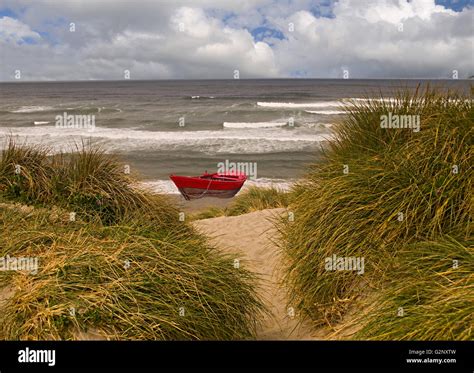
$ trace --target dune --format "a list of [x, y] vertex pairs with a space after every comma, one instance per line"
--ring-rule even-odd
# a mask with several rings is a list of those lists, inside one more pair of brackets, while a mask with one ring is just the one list
[[[288, 303], [286, 289], [282, 282], [283, 267], [281, 262], [280, 253], [275, 241], [278, 237], [278, 233], [273, 223], [274, 219], [286, 214], [286, 208], [277, 208], [257, 211], [237, 216], [228, 216], [199, 220], [192, 223], [199, 232], [207, 236], [213, 245], [222, 251], [238, 255], [240, 261], [239, 265], [258, 274], [260, 278], [258, 294], [270, 312], [259, 325], [256, 336], [258, 340], [310, 340], [347, 339], [353, 332], [354, 328], [346, 323], [331, 328], [327, 327], [316, 328], [308, 321], [300, 319], [296, 311], [292, 314], [291, 307]], [[75, 330], [74, 334], [76, 340], [107, 340], [107, 334], [102, 330], [92, 328], [86, 331]], [[0, 287], [0, 312], [5, 305], [15, 292], [12, 286]], [[30, 213], [34, 207], [18, 204], [2, 204], [0, 206], [16, 209], [24, 213]], [[193, 207], [199, 212], [205, 204]], [[185, 210], [189, 210], [189, 206], [185, 206]]]
[[272, 241], [277, 235], [277, 231], [270, 220], [286, 212], [283, 208], [258, 211], [238, 216], [226, 216], [195, 221], [194, 226], [202, 233], [209, 237], [212, 243], [225, 252], [236, 253], [240, 255], [240, 265], [259, 274], [261, 278], [259, 294], [272, 315], [265, 318], [257, 333], [257, 340], [307, 340], [316, 339], [310, 325], [298, 319], [297, 315], [291, 318], [287, 302], [285, 289], [280, 283], [282, 275], [278, 248]]
[[198, 231], [208, 237], [213, 245], [225, 252], [240, 255], [240, 265], [258, 274], [260, 278], [259, 295], [271, 314], [267, 316], [257, 330], [257, 340], [321, 340], [350, 339], [359, 327], [355, 321], [356, 317], [361, 312], [360, 305], [356, 303], [340, 323], [330, 326], [315, 327], [310, 321], [301, 319], [295, 309], [293, 318], [291, 315], [291, 307], [288, 303], [287, 290], [282, 283], [283, 268], [279, 250], [274, 241], [278, 239], [278, 233], [272, 221], [286, 213], [286, 208], [276, 208], [257, 211], [237, 216], [225, 216], [194, 221], [193, 224]]

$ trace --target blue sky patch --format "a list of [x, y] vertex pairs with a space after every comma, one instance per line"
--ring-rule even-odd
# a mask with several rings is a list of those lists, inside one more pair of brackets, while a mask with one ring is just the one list
[[250, 31], [255, 41], [264, 41], [265, 39], [274, 38], [281, 40], [285, 38], [284, 34], [279, 30], [264, 26], [260, 26]]
[[465, 8], [469, 6], [473, 7], [474, 5], [474, 1], [472, 0], [435, 0], [435, 4], [437, 5], [441, 5], [445, 7], [453, 10], [457, 12], [461, 11]]
[[334, 18], [335, 18], [335, 16], [333, 12], [333, 6], [334, 8], [335, 1], [328, 0], [324, 1], [323, 1], [316, 5], [311, 6], [310, 11], [315, 17]]
[[13, 18], [17, 19], [18, 18], [16, 14], [14, 12], [7, 8], [2, 8], [4, 9], [0, 9], [0, 18], [7, 17]]

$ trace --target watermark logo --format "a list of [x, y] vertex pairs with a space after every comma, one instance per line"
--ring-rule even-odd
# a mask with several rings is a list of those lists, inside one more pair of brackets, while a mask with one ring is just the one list
[[388, 115], [380, 115], [380, 127], [386, 129], [401, 129], [408, 128], [413, 130], [413, 132], [420, 132], [420, 115], [403, 115], [393, 114], [389, 111]]
[[67, 128], [86, 129], [90, 132], [95, 131], [95, 115], [90, 114], [88, 115], [75, 115], [67, 114], [67, 112], [64, 112], [63, 115], [57, 115], [55, 118], [55, 128]]
[[335, 254], [330, 257], [325, 257], [325, 269], [328, 271], [357, 271], [358, 275], [364, 274], [365, 268], [365, 257], [339, 257]]
[[18, 351], [18, 363], [45, 363], [49, 366], [55, 366], [55, 350], [39, 350], [29, 349], [29, 346], [24, 349]]
[[243, 174], [247, 175], [249, 179], [254, 180], [257, 178], [257, 162], [232, 162], [228, 160], [223, 161], [225, 162], [219, 162], [217, 165], [217, 172], [223, 174], [232, 174], [236, 175], [239, 174]]
[[19, 258], [7, 256], [3, 257], [0, 257], [0, 271], [23, 271], [28, 272], [34, 275], [36, 275], [38, 271], [38, 257], [19, 257]]

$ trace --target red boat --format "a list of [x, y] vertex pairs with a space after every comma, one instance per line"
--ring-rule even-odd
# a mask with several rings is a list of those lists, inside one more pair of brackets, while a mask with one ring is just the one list
[[194, 177], [170, 175], [170, 177], [181, 193], [186, 200], [197, 199], [204, 197], [230, 198], [239, 192], [247, 178], [246, 174], [240, 173], [218, 173], [208, 174], [206, 171], [203, 175]]

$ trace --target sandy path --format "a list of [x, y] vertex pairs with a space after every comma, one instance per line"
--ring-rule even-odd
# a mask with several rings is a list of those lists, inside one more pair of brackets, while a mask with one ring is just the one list
[[297, 317], [290, 317], [291, 311], [287, 305], [286, 292], [280, 283], [282, 273], [278, 249], [271, 240], [277, 236], [277, 232], [271, 221], [273, 217], [283, 214], [285, 209], [278, 209], [264, 210], [233, 217], [219, 217], [192, 222], [199, 231], [211, 238], [211, 242], [223, 251], [238, 253], [242, 261], [241, 266], [260, 274], [262, 280], [260, 284], [259, 294], [273, 316], [267, 317], [257, 334], [257, 338], [262, 340], [313, 339], [319, 339], [307, 323], [300, 323]]

